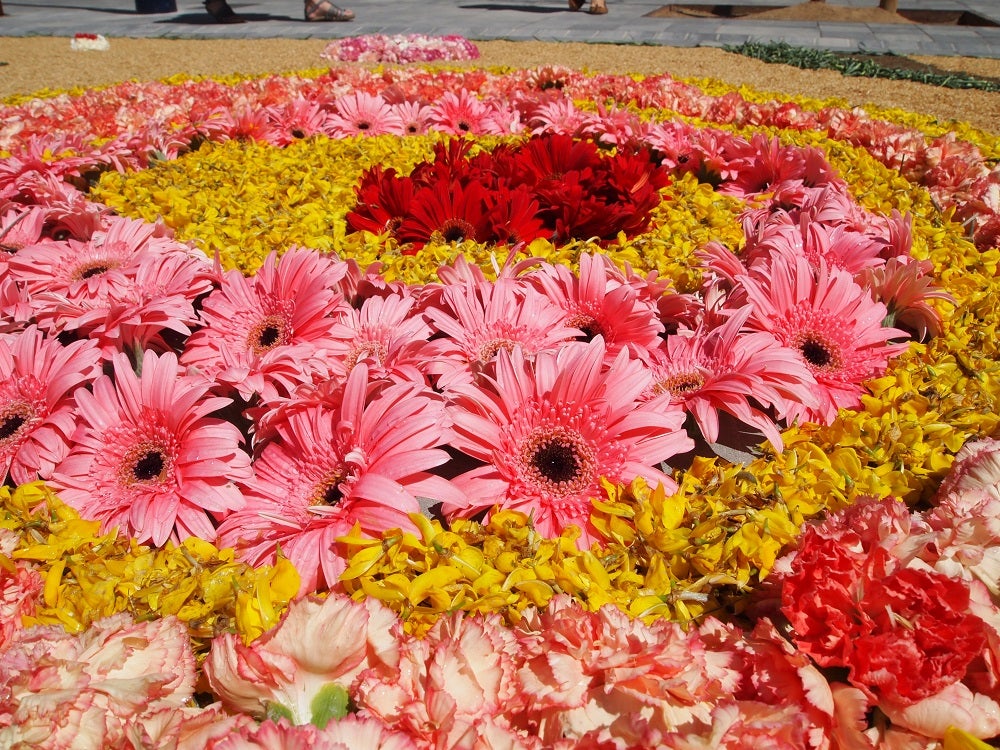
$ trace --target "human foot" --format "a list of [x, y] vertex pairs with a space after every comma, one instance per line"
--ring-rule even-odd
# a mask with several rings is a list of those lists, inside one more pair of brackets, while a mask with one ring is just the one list
[[607, 14], [608, 10], [604, 0], [591, 0], [589, 11], [590, 14], [595, 15], [600, 15]]
[[312, 22], [331, 22], [350, 21], [355, 18], [355, 14], [349, 9], [340, 8], [329, 0], [306, 0], [305, 7], [305, 20]]

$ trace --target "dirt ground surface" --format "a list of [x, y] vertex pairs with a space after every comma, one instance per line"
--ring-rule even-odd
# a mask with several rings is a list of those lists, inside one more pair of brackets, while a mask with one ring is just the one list
[[[916, 111], [946, 121], [963, 121], [1000, 136], [1000, 94], [969, 89], [950, 89], [907, 81], [847, 77], [829, 70], [803, 70], [783, 64], [771, 64], [719, 49], [598, 44], [484, 41], [475, 43], [482, 56], [476, 61], [449, 64], [489, 67], [529, 67], [557, 65], [594, 72], [654, 74], [667, 73], [677, 78], [709, 78], [773, 93], [842, 100], [852, 106], [878, 105]], [[0, 97], [57, 89], [110, 84], [130, 79], [154, 80], [180, 73], [203, 75], [283, 73], [327, 67], [329, 63], [320, 56], [329, 40], [197, 40], [113, 38], [107, 51], [73, 51], [67, 38], [38, 37], [8, 38], [0, 39]], [[901, 59], [941, 71], [960, 72], [988, 78], [1000, 78], [1000, 59], [955, 57], [911, 57]], [[851, 11], [849, 21], [879, 20], [886, 11], [840, 7], [818, 2], [808, 2], [766, 12], [794, 18], [809, 14]]]

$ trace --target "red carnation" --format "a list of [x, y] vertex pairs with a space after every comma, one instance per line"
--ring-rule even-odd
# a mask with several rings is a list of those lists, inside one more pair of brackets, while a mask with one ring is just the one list
[[849, 681], [877, 701], [881, 696], [904, 705], [920, 701], [963, 679], [970, 664], [987, 647], [986, 623], [969, 612], [970, 593], [966, 583], [935, 572], [902, 567], [902, 563], [880, 545], [866, 551], [861, 544], [848, 545], [845, 539], [827, 539], [811, 528], [803, 536], [801, 547], [792, 562], [792, 573], [783, 581], [782, 610], [794, 629], [794, 641], [821, 666], [850, 668]]

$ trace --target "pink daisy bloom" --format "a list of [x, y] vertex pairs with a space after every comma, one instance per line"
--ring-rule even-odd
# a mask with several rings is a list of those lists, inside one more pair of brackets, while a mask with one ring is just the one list
[[487, 281], [443, 286], [438, 304], [427, 307], [425, 315], [444, 337], [435, 337], [427, 346], [428, 372], [437, 378], [437, 388], [446, 390], [461, 383], [471, 383], [477, 374], [488, 370], [499, 351], [520, 347], [524, 355], [529, 357], [545, 350], [554, 349], [578, 336], [580, 331], [568, 325], [565, 312], [529, 283], [513, 278], [501, 278], [492, 283]]
[[502, 349], [497, 358], [495, 375], [481, 377], [482, 385], [456, 386], [450, 411], [455, 433], [451, 446], [483, 463], [453, 480], [469, 499], [462, 505], [447, 503], [442, 507], [448, 516], [470, 517], [496, 506], [529, 512], [539, 533], [552, 537], [573, 523], [583, 531], [578, 543], [585, 548], [595, 536], [589, 526], [591, 498], [600, 496], [600, 478], [627, 483], [640, 476], [652, 485], [663, 484], [669, 493], [677, 484], [656, 466], [670, 457], [690, 450], [694, 444], [682, 429], [684, 414], [667, 393], [647, 401], [638, 400], [651, 384], [651, 372], [623, 350], [607, 368], [605, 343], [599, 336], [589, 343], [570, 342], [557, 352], [542, 351], [531, 362], [519, 346], [509, 353]]
[[667, 392], [691, 414], [706, 441], [714, 444], [720, 437], [719, 413], [723, 412], [760, 431], [778, 452], [782, 451], [783, 441], [773, 417], [764, 410], [776, 406], [779, 412], [788, 410], [788, 404], [816, 405], [813, 393], [817, 383], [806, 365], [789, 349], [778, 342], [772, 334], [760, 331], [742, 332], [742, 327], [753, 309], [747, 305], [716, 328], [705, 327], [668, 336], [660, 348], [649, 353], [648, 363], [653, 373], [653, 383], [647, 394], [653, 396]]
[[888, 311], [888, 317], [892, 324], [912, 333], [916, 340], [923, 341], [940, 334], [942, 323], [941, 313], [928, 302], [934, 298], [954, 306], [955, 300], [951, 294], [934, 284], [933, 265], [928, 261], [919, 261], [902, 257], [892, 257], [882, 266], [869, 269], [860, 277], [875, 299], [886, 304]]
[[329, 367], [316, 354], [337, 341], [332, 333], [337, 313], [347, 305], [336, 287], [347, 272], [346, 265], [310, 249], [292, 248], [279, 258], [276, 252], [269, 254], [254, 278], [248, 278], [236, 270], [225, 275], [221, 286], [204, 300], [201, 313], [203, 327], [191, 334], [181, 358], [182, 364], [196, 368], [211, 378], [235, 388], [248, 402], [256, 392], [266, 400], [287, 394], [299, 383], [330, 376]]
[[[815, 407], [791, 404], [786, 416], [821, 423], [830, 423], [840, 408], [855, 408], [860, 405], [864, 381], [884, 373], [890, 359], [906, 349], [908, 335], [903, 331], [883, 326], [887, 313], [886, 305], [872, 300], [870, 294], [856, 283], [848, 272], [829, 268], [823, 261], [815, 271], [804, 257], [782, 263], [776, 255], [768, 275], [740, 277], [740, 283], [754, 309], [746, 324], [751, 328], [770, 332], [785, 346], [793, 350], [814, 376], [818, 385], [816, 393], [820, 403]], [[903, 343], [891, 343], [902, 338]]]
[[34, 312], [29, 295], [6, 271], [6, 266], [0, 261], [0, 334], [10, 334], [22, 331], [34, 319]]
[[422, 510], [418, 497], [460, 502], [462, 496], [449, 481], [428, 471], [448, 461], [448, 454], [439, 447], [445, 442], [447, 419], [442, 401], [427, 388], [411, 381], [371, 388], [366, 364], [360, 363], [352, 369], [342, 389], [314, 399], [290, 403], [269, 418], [266, 440], [255, 463], [256, 481], [246, 489], [247, 506], [229, 516], [219, 527], [219, 545], [235, 547], [239, 556], [250, 564], [273, 563], [278, 550], [294, 563], [301, 577], [303, 593], [333, 586], [346, 565], [334, 546], [337, 538], [348, 533], [357, 523], [364, 532], [373, 535], [392, 528], [414, 528], [409, 516]]
[[306, 99], [299, 96], [286, 102], [280, 102], [272, 105], [266, 109], [269, 118], [282, 133], [287, 133], [289, 143], [296, 138], [305, 138], [321, 133], [327, 114], [318, 102]]
[[213, 520], [243, 505], [242, 495], [236, 483], [251, 479], [250, 457], [239, 448], [243, 438], [234, 425], [208, 415], [229, 404], [231, 399], [206, 396], [212, 383], [200, 377], [182, 375], [175, 354], [144, 353], [138, 376], [124, 353], [113, 357], [114, 378], [102, 375], [94, 382], [93, 393], [79, 388], [75, 394], [80, 420], [69, 455], [57, 466], [51, 480], [63, 500], [78, 510], [83, 517], [101, 520], [104, 530], [116, 527], [139, 541], [161, 546], [169, 539], [177, 543], [192, 535], [209, 541], [216, 535]]
[[359, 310], [352, 307], [345, 308], [332, 332], [337, 341], [330, 346], [331, 368], [336, 379], [343, 380], [356, 364], [363, 361], [369, 366], [369, 376], [373, 379], [405, 379], [424, 384], [423, 370], [429, 358], [424, 351], [432, 330], [425, 317], [414, 312], [415, 299], [412, 295], [388, 294], [384, 296], [370, 296], [362, 302]]
[[571, 98], [565, 97], [559, 97], [539, 103], [531, 112], [527, 120], [533, 134], [554, 133], [578, 136], [586, 120], [586, 113], [578, 108]]
[[488, 105], [477, 98], [465, 88], [460, 88], [457, 93], [448, 90], [436, 101], [429, 106], [428, 121], [435, 130], [452, 135], [461, 135], [467, 133], [479, 135], [489, 133], [499, 134], [493, 129], [492, 110]]
[[422, 102], [409, 100], [392, 104], [396, 114], [403, 126], [404, 133], [408, 135], [416, 135], [425, 134], [430, 128], [430, 107]]
[[26, 246], [37, 243], [41, 238], [45, 221], [45, 212], [41, 207], [34, 206], [24, 209], [4, 210], [0, 215], [0, 250], [4, 253], [14, 253]]
[[565, 325], [581, 330], [587, 339], [601, 334], [606, 343], [609, 357], [613, 359], [623, 347], [638, 352], [656, 348], [664, 331], [656, 306], [625, 282], [620, 272], [612, 271], [606, 262], [591, 254], [581, 254], [579, 261], [579, 275], [566, 266], [546, 263], [528, 277], [546, 296], [564, 310], [567, 316]]
[[171, 339], [180, 340], [189, 335], [197, 320], [194, 304], [196, 299], [212, 290], [211, 267], [206, 261], [183, 250], [161, 253], [141, 253], [128, 268], [115, 271], [122, 274], [117, 283], [106, 287], [107, 295], [66, 301], [47, 292], [36, 296], [44, 305], [35, 311], [39, 324], [52, 334], [68, 332], [94, 340], [108, 359], [115, 353], [149, 349], [165, 351], [173, 349]]
[[36, 327], [32, 326], [21, 333], [0, 338], [0, 474], [18, 484], [50, 477], [56, 465], [66, 457], [77, 422], [72, 392], [78, 387], [87, 384], [100, 375], [100, 353], [95, 344], [89, 341], [77, 341], [64, 346], [58, 340], [45, 337]]
[[382, 97], [360, 91], [356, 91], [350, 94], [340, 97], [333, 101], [335, 113], [329, 115], [323, 127], [324, 132], [334, 138], [340, 138], [361, 135], [379, 135], [388, 134], [403, 135], [406, 131], [406, 127], [398, 112]]

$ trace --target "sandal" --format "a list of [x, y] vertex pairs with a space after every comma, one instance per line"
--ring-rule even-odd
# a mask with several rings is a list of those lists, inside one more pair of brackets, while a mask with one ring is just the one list
[[608, 13], [608, 10], [603, 0], [592, 0], [590, 6], [589, 13], [593, 15], [603, 15]]
[[305, 20], [311, 22], [341, 22], [352, 21], [355, 17], [354, 12], [349, 9], [341, 8], [329, 0], [306, 0], [305, 7]]
[[579, 11], [584, 4], [585, 0], [568, 0], [568, 6], [571, 11]]
[[217, 23], [226, 24], [232, 24], [245, 23], [246, 20], [237, 14], [228, 4], [226, 0], [205, 0], [204, 4], [206, 9], [209, 14]]

